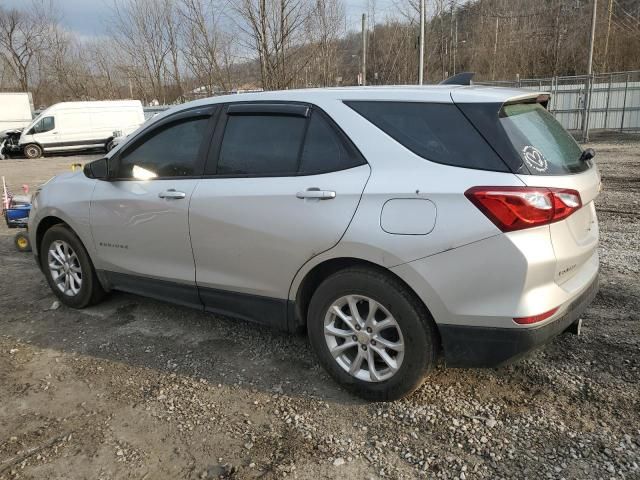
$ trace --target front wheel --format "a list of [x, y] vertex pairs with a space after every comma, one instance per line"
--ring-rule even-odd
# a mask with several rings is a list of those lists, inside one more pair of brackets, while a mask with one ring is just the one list
[[24, 147], [23, 152], [26, 158], [33, 159], [39, 158], [42, 154], [42, 149], [39, 145], [35, 144], [29, 144]]
[[426, 309], [409, 289], [396, 278], [376, 269], [359, 267], [340, 271], [327, 278], [318, 288], [311, 299], [307, 322], [310, 342], [322, 365], [335, 380], [353, 393], [368, 400], [383, 401], [399, 399], [411, 393], [421, 384], [426, 374], [436, 361], [437, 345], [437, 331], [432, 318]]
[[79, 238], [67, 227], [63, 225], [55, 225], [45, 232], [40, 251], [40, 260], [43, 266], [43, 270], [50, 287], [59, 300], [66, 305], [75, 308], [83, 308], [99, 302], [103, 297], [105, 293], [98, 279], [91, 261], [87, 252]]

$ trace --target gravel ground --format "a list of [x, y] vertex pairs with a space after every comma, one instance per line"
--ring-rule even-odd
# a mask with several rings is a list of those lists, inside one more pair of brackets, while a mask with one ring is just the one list
[[[80, 312], [58, 306], [30, 255], [14, 252], [11, 231], [0, 226], [0, 265], [2, 276], [0, 303], [0, 479], [27, 478], [155, 479], [164, 478], [354, 478], [561, 479], [640, 479], [640, 206], [640, 140], [595, 143], [605, 189], [598, 202], [601, 231], [601, 291], [584, 316], [583, 336], [564, 335], [513, 366], [492, 370], [436, 369], [413, 397], [387, 404], [366, 403], [343, 392], [316, 363], [305, 337], [286, 335], [240, 321], [223, 318], [116, 292], [103, 304]], [[15, 188], [23, 183], [37, 184], [77, 162], [97, 156], [0, 161], [0, 171]]]

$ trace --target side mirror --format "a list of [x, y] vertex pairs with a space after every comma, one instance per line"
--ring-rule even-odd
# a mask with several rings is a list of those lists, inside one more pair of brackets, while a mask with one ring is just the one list
[[108, 169], [109, 163], [107, 158], [102, 158], [85, 164], [83, 171], [85, 175], [89, 178], [103, 180], [107, 180], [109, 176], [109, 170]]

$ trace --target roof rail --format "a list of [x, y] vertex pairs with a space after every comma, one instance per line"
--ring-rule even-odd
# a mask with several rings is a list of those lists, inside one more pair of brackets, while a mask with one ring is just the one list
[[461, 72], [450, 77], [446, 79], [439, 83], [439, 85], [471, 85], [471, 82], [476, 72]]

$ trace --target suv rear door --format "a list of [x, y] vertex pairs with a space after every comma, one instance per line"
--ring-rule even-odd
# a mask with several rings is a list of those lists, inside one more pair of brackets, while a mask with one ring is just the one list
[[[583, 271], [589, 276], [597, 266], [598, 227], [594, 203], [601, 187], [600, 176], [593, 160], [581, 160], [582, 149], [546, 109], [542, 102], [548, 101], [548, 96], [536, 94], [530, 98], [522, 98], [504, 105], [457, 103], [461, 109], [498, 150], [502, 157], [510, 164], [521, 181], [528, 186], [574, 190], [579, 193], [582, 207], [565, 219], [550, 225], [550, 235], [556, 259], [555, 281], [559, 284], [563, 284]], [[451, 95], [456, 101], [456, 91]]]
[[221, 312], [230, 311], [249, 319], [265, 322], [285, 319], [289, 287], [296, 272], [309, 259], [335, 245], [346, 230], [354, 214], [370, 173], [370, 168], [349, 140], [322, 111], [305, 104], [261, 103], [237, 103], [226, 106], [220, 118], [211, 146], [203, 180], [198, 184], [192, 197], [189, 216], [191, 239], [196, 266], [196, 279], [202, 301], [208, 310]]

